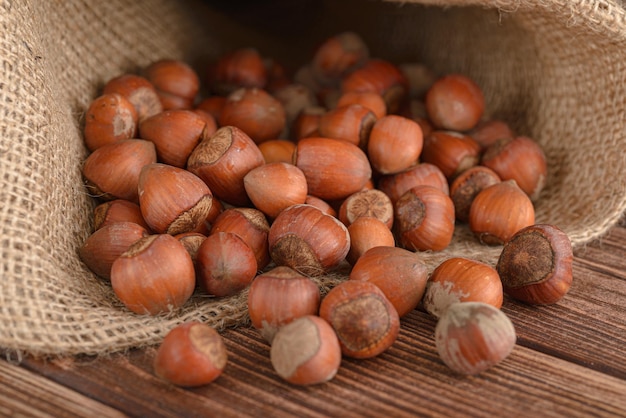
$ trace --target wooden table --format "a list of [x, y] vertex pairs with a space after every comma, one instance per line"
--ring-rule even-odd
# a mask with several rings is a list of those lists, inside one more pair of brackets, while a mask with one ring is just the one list
[[253, 329], [242, 328], [224, 331], [230, 358], [225, 372], [211, 385], [193, 389], [178, 388], [156, 378], [151, 370], [154, 348], [113, 355], [105, 358], [79, 358], [49, 361], [26, 357], [19, 363], [0, 360], [0, 416], [87, 416], [91, 417], [128, 416], [155, 417], [215, 416], [382, 417], [425, 416], [551, 417], [626, 416], [626, 227], [623, 221], [602, 239], [576, 251], [573, 287], [565, 298], [555, 306], [533, 307], [506, 300], [503, 309], [512, 319], [518, 334], [517, 344], [511, 355], [501, 364], [476, 377], [459, 376], [451, 372], [438, 358], [433, 339], [435, 321], [424, 312], [416, 310], [403, 319], [401, 334], [392, 348], [376, 358], [367, 360], [345, 359], [337, 376], [329, 383], [311, 387], [298, 387], [285, 383], [274, 373], [269, 360], [269, 347]]

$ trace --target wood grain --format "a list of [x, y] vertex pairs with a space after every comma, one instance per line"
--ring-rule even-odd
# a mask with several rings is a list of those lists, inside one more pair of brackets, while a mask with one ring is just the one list
[[[63, 387], [82, 399], [86, 397], [130, 416], [179, 417], [183, 416], [360, 417], [456, 416], [483, 417], [503, 416], [512, 417], [626, 417], [626, 270], [626, 228], [617, 225], [605, 238], [577, 251], [574, 264], [574, 284], [563, 300], [552, 306], [530, 306], [507, 299], [502, 309], [512, 320], [519, 335], [514, 352], [501, 364], [477, 376], [463, 376], [453, 373], [439, 360], [434, 344], [435, 320], [422, 310], [416, 310], [403, 318], [400, 336], [392, 347], [377, 358], [365, 360], [344, 359], [338, 375], [330, 382], [312, 387], [297, 387], [282, 381], [273, 371], [269, 358], [269, 347], [256, 331], [244, 327], [223, 332], [229, 353], [229, 362], [223, 375], [210, 385], [192, 389], [178, 388], [155, 377], [151, 368], [155, 348], [133, 351], [104, 358], [82, 358], [48, 361], [26, 358], [20, 367], [7, 365], [27, 374], [20, 380], [6, 379], [1, 405], [11, 397], [8, 393], [29, 392], [25, 386], [31, 378], [37, 380], [46, 394], [46, 386]], [[46, 403], [43, 393], [34, 395], [41, 404]]]

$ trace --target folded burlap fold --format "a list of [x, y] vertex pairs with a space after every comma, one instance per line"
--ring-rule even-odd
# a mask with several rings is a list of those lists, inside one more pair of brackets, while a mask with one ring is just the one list
[[[127, 311], [114, 295], [108, 283], [96, 278], [80, 261], [76, 250], [90, 233], [93, 202], [82, 185], [81, 166], [87, 154], [82, 142], [82, 114], [107, 79], [127, 71], [134, 71], [159, 58], [173, 57], [197, 64], [234, 46], [251, 45], [281, 58], [298, 57], [333, 30], [356, 30], [365, 38], [374, 54], [395, 61], [421, 61], [440, 73], [460, 71], [474, 78], [484, 89], [490, 114], [509, 121], [516, 130], [532, 137], [543, 145], [549, 161], [549, 183], [536, 204], [537, 222], [552, 223], [563, 229], [577, 247], [603, 235], [620, 217], [626, 206], [626, 13], [617, 0], [426, 0], [410, 2], [333, 1], [307, 2], [307, 7], [323, 7], [324, 24], [301, 25], [303, 32], [288, 36], [239, 21], [212, 9], [206, 3], [160, 0], [129, 2], [119, 0], [22, 1], [0, 3], [0, 346], [11, 352], [44, 355], [102, 354], [157, 343], [174, 324], [195, 318], [220, 328], [247, 322], [245, 294], [220, 300], [197, 294], [183, 310], [166, 316], [139, 316]], [[464, 227], [459, 227], [453, 244], [445, 252], [421, 254], [430, 267], [453, 255], [470, 256], [493, 264], [501, 249], [481, 246]], [[338, 276], [322, 280], [327, 287], [343, 277]]]

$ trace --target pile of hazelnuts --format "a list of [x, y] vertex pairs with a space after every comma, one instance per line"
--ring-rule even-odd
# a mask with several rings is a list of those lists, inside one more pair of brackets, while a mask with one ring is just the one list
[[[95, 274], [110, 281], [113, 291], [126, 308], [139, 315], [155, 315], [179, 309], [196, 291], [219, 298], [247, 292], [250, 322], [270, 345], [271, 362], [278, 375], [292, 383], [304, 385], [326, 382], [335, 376], [343, 356], [362, 359], [376, 356], [388, 349], [399, 335], [400, 318], [420, 306], [438, 319], [435, 340], [442, 361], [457, 373], [476, 374], [504, 360], [515, 346], [516, 336], [512, 323], [500, 309], [505, 295], [530, 304], [556, 303], [568, 291], [572, 280], [572, 247], [567, 235], [554, 225], [535, 224], [534, 201], [540, 198], [548, 172], [543, 148], [529, 137], [517, 135], [505, 121], [486, 117], [484, 93], [472, 79], [459, 73], [437, 76], [421, 63], [397, 64], [371, 56], [364, 40], [355, 33], [344, 31], [319, 44], [311, 60], [290, 75], [283, 66], [252, 48], [240, 48], [217, 58], [205, 75], [208, 94], [201, 98], [199, 74], [186, 63], [168, 58], [151, 63], [139, 74], [126, 73], [107, 81], [100, 96], [93, 100], [85, 115], [84, 138], [90, 153], [82, 169], [87, 190], [98, 202], [94, 212], [94, 231], [79, 249], [80, 257]], [[205, 323], [189, 322], [175, 327], [164, 339], [155, 356], [155, 373], [177, 386], [205, 385], [220, 375], [228, 359], [221, 335]], [[447, 249], [458, 224], [466, 224], [480, 244], [503, 247], [496, 267], [463, 257], [451, 257], [429, 272], [419, 253]], [[349, 278], [324, 291], [317, 280], [339, 269]]]

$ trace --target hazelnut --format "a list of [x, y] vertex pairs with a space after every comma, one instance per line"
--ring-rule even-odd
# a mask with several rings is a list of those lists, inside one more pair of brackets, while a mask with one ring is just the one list
[[286, 126], [286, 115], [285, 110], [281, 102], [265, 91], [257, 88], [241, 88], [231, 93], [227, 98], [222, 108], [219, 118], [219, 126], [236, 126], [247, 134], [255, 143], [259, 144], [267, 140], [278, 138]]
[[395, 205], [395, 219], [400, 242], [406, 249], [422, 251], [430, 250], [435, 251], [440, 251], [448, 247], [452, 239], [455, 224], [454, 207], [451, 199], [439, 189], [431, 186], [415, 186], [399, 198]]
[[374, 284], [367, 281], [353, 280], [348, 280], [337, 285], [328, 292], [321, 302], [319, 315], [332, 326], [338, 337], [342, 353], [349, 357], [364, 359], [376, 356], [388, 349], [395, 341], [399, 333], [400, 322], [397, 311], [381, 290]]
[[248, 206], [250, 202], [246, 192], [243, 179], [248, 172], [254, 168], [263, 165], [264, 161], [262, 153], [249, 136], [240, 129], [233, 126], [220, 127], [212, 136], [203, 139], [196, 147], [189, 157], [187, 164], [187, 169], [202, 179], [209, 187], [214, 195], [225, 202], [235, 206]]
[[318, 313], [321, 296], [317, 284], [307, 277], [286, 266], [278, 266], [267, 272], [259, 275], [254, 279], [249, 289], [247, 306], [252, 324], [266, 340], [271, 344], [278, 329], [282, 326], [300, 317], [307, 315], [314, 315]]
[[353, 266], [365, 252], [374, 247], [383, 246], [395, 247], [395, 239], [389, 227], [377, 218], [365, 216], [358, 218], [348, 226], [348, 230], [350, 237], [350, 249], [346, 257], [347, 261]]
[[321, 118], [326, 112], [326, 108], [318, 106], [305, 107], [291, 125], [290, 136], [295, 142], [306, 137], [319, 136], [319, 126]]
[[262, 212], [253, 208], [228, 208], [223, 211], [212, 223], [210, 234], [215, 234], [221, 232], [229, 232], [238, 235], [254, 252], [257, 263], [257, 268], [260, 270], [266, 267], [270, 262], [268, 237], [270, 226], [267, 220]]
[[464, 171], [478, 164], [480, 157], [480, 147], [471, 137], [456, 132], [446, 131], [433, 131], [424, 141], [423, 150], [421, 156], [421, 161], [435, 165], [440, 168], [443, 173], [449, 180], [453, 180], [457, 176]]
[[519, 230], [535, 223], [535, 214], [534, 207], [530, 199], [517, 185], [514, 180], [508, 180], [489, 186], [478, 193], [471, 204], [469, 216], [469, 226], [480, 242], [489, 245], [500, 245], [506, 242]]
[[485, 109], [485, 100], [481, 88], [469, 77], [459, 74], [449, 74], [436, 80], [426, 93], [425, 102], [429, 118], [434, 125], [440, 129], [456, 131], [467, 131], [475, 127], [481, 119]]
[[200, 87], [200, 83], [199, 76], [191, 66], [179, 60], [171, 59], [161, 59], [150, 64], [145, 70], [145, 76], [155, 87], [162, 104], [164, 110], [175, 109], [191, 109]]
[[372, 111], [377, 120], [387, 115], [386, 103], [380, 94], [373, 92], [362, 92], [350, 91], [341, 94], [338, 99], [336, 106], [338, 108], [355, 104], [362, 106]]
[[483, 166], [475, 166], [466, 170], [456, 177], [450, 186], [450, 196], [454, 204], [455, 210], [455, 215], [457, 220], [463, 222], [468, 222], [470, 209], [472, 203], [477, 194], [485, 188], [497, 183], [501, 181], [500, 177], [492, 170]]
[[390, 229], [393, 227], [394, 208], [392, 202], [386, 194], [379, 190], [375, 189], [366, 189], [355, 193], [346, 198], [340, 206], [338, 216], [339, 220], [348, 227], [360, 217], [372, 217], [379, 220]]
[[228, 357], [227, 349], [221, 336], [214, 328], [196, 321], [191, 321], [179, 325], [168, 332], [157, 350], [153, 363], [153, 368], [157, 376], [178, 386], [187, 387], [196, 387], [211, 383], [221, 375], [227, 363]]
[[208, 113], [212, 115], [216, 122], [218, 121], [223, 107], [226, 101], [226, 97], [222, 96], [210, 96], [200, 101], [196, 107], [197, 110], [201, 110]]
[[101, 95], [91, 102], [85, 116], [84, 137], [85, 144], [91, 152], [104, 145], [121, 140], [135, 138], [137, 130], [138, 116], [133, 105], [126, 98], [119, 94], [115, 93]]
[[293, 141], [281, 139], [279, 139], [265, 141], [257, 146], [263, 155], [265, 163], [269, 163], [282, 162], [292, 164], [293, 162], [293, 156], [295, 151], [296, 145]]
[[82, 169], [87, 188], [90, 194], [104, 200], [122, 199], [138, 203], [138, 184], [141, 170], [144, 166], [157, 162], [157, 156], [154, 144], [146, 140], [134, 139], [127, 139], [108, 144], [97, 149], [88, 156]]
[[114, 292], [128, 309], [138, 314], [156, 315], [160, 313], [169, 312], [183, 306], [192, 295], [196, 283], [194, 266], [189, 254], [182, 244], [173, 236], [166, 234], [157, 234], [145, 237], [136, 242], [113, 263], [111, 270], [111, 284]]
[[412, 188], [421, 185], [428, 185], [440, 189], [444, 194], [449, 195], [449, 184], [443, 172], [435, 165], [428, 163], [419, 163], [399, 173], [381, 176], [378, 182], [378, 188], [386, 194], [394, 204], [402, 195]]
[[268, 238], [271, 258], [278, 265], [285, 265], [305, 275], [319, 275], [327, 272], [338, 266], [345, 259], [350, 247], [350, 238], [346, 227], [337, 219], [324, 213], [315, 207], [304, 204], [302, 205], [294, 205], [282, 211], [271, 225]]
[[359, 35], [353, 32], [347, 31], [333, 36], [325, 40], [315, 51], [311, 64], [312, 73], [317, 80], [323, 83], [332, 83], [341, 79], [347, 74], [363, 65], [369, 59], [369, 50], [367, 45]]
[[187, 110], [166, 110], [143, 120], [139, 126], [139, 134], [142, 139], [148, 140], [154, 143], [159, 161], [166, 164], [182, 168], [186, 166], [188, 157], [203, 137], [204, 132], [206, 127], [206, 123], [202, 117], [193, 111]]
[[199, 287], [210, 295], [221, 297], [236, 295], [250, 284], [256, 275], [257, 269], [256, 257], [252, 250], [238, 235], [228, 232], [219, 232], [210, 235], [204, 240], [198, 249], [196, 263]]
[[153, 231], [160, 233], [166, 233], [174, 235], [196, 229], [204, 222], [210, 212], [213, 200], [211, 192], [204, 182], [192, 173], [180, 168], [159, 163], [146, 165], [141, 171], [138, 184], [140, 206], [143, 217]]
[[483, 302], [499, 308], [503, 305], [503, 290], [498, 272], [490, 266], [481, 262], [461, 257], [453, 257], [442, 262], [434, 269], [428, 280], [423, 302], [424, 309], [432, 315], [439, 318], [448, 307], [454, 303], [461, 302]]
[[403, 317], [416, 308], [422, 299], [425, 291], [428, 275], [428, 271], [424, 262], [414, 253], [401, 248], [390, 246], [379, 246], [367, 250], [357, 261], [350, 272], [349, 279], [371, 282], [379, 288], [395, 308], [399, 316]]
[[90, 235], [81, 246], [78, 251], [79, 257], [92, 272], [105, 279], [110, 279], [111, 268], [114, 261], [133, 244], [145, 236], [149, 235], [149, 231], [145, 228], [138, 224], [133, 222], [117, 222], [103, 226]]
[[143, 227], [144, 229], [149, 230], [149, 227], [143, 218], [139, 205], [133, 202], [121, 199], [117, 199], [112, 201], [108, 201], [100, 204], [94, 209], [94, 230], [97, 230], [107, 225], [119, 222], [133, 222]]
[[499, 140], [486, 149], [482, 157], [481, 163], [490, 168], [498, 174], [502, 180], [515, 180], [518, 185], [533, 201], [537, 200], [545, 185], [547, 173], [547, 163], [546, 158], [540, 145], [533, 140], [527, 137], [520, 136], [513, 138], [510, 137]]
[[500, 310], [488, 304], [480, 302], [464, 302], [451, 305], [443, 314], [439, 320], [435, 329], [435, 338], [437, 350], [441, 359], [449, 368], [458, 373], [472, 375], [478, 374], [502, 362], [511, 352], [515, 346], [516, 338], [515, 329], [509, 318]]
[[343, 140], [360, 147], [362, 149], [366, 149], [368, 138], [376, 120], [374, 113], [369, 109], [359, 104], [352, 104], [346, 106], [338, 107], [330, 110], [320, 117], [318, 130], [320, 136], [324, 137]]
[[422, 151], [423, 141], [422, 131], [420, 127], [417, 123], [410, 119], [395, 115], [388, 115], [376, 121], [369, 136], [369, 140], [367, 146], [367, 152], [372, 167], [382, 174], [393, 174], [401, 172], [416, 164]]
[[244, 185], [247, 193], [254, 206], [265, 214], [270, 218], [275, 218], [284, 209], [295, 204], [304, 204], [307, 194], [307, 182], [304, 173], [297, 167], [291, 164], [279, 162], [262, 165], [249, 171], [244, 178]]
[[209, 83], [213, 91], [222, 96], [225, 96], [240, 88], [264, 88], [267, 83], [267, 70], [260, 54], [255, 48], [240, 48], [220, 56], [209, 72]]
[[330, 204], [323, 200], [311, 195], [307, 195], [304, 203], [313, 206], [317, 208], [326, 214], [337, 218], [337, 212]]
[[276, 334], [270, 350], [270, 357], [273, 368], [280, 377], [293, 384], [300, 385], [309, 385], [327, 382], [335, 376], [341, 364], [341, 351], [337, 337], [332, 327], [325, 321], [319, 317], [311, 315], [307, 315], [296, 319], [280, 328]]
[[536, 224], [522, 229], [515, 234], [505, 243], [499, 258], [496, 268], [500, 275], [505, 293], [517, 300], [532, 304], [550, 304], [558, 302], [568, 291], [572, 283], [572, 266], [573, 256], [571, 243], [568, 236], [556, 226], [547, 224]]
[[404, 75], [397, 66], [388, 61], [380, 59], [370, 59], [361, 67], [355, 70], [342, 79], [341, 90], [343, 94], [350, 91], [363, 92], [374, 92], [379, 94], [384, 98], [386, 105], [388, 114], [393, 114], [398, 111], [403, 100], [407, 97], [408, 89], [408, 81]]
[[153, 84], [145, 78], [134, 74], [123, 74], [107, 81], [103, 89], [102, 94], [117, 93], [125, 97], [129, 102], [133, 104], [137, 114], [139, 123], [146, 118], [161, 112], [163, 109], [159, 96]]
[[361, 190], [371, 178], [372, 173], [370, 165], [366, 155], [359, 147], [346, 141], [320, 137], [302, 138], [297, 144], [294, 160], [296, 166], [301, 169], [307, 179], [308, 193], [324, 200], [332, 200], [343, 199], [352, 194]]
[[510, 138], [515, 137], [514, 133], [508, 124], [502, 120], [490, 119], [479, 123], [477, 126], [468, 133], [481, 147], [481, 151], [485, 150], [494, 143], [501, 139]]
[[274, 91], [272, 94], [282, 105], [285, 111], [286, 121], [286, 126], [290, 128], [303, 109], [317, 105], [317, 100], [315, 95], [310, 88], [301, 84], [293, 83], [282, 87]]
[[437, 79], [433, 71], [425, 64], [416, 62], [409, 62], [401, 64], [398, 66], [400, 70], [407, 79], [409, 88], [409, 97], [413, 98], [422, 99], [433, 84]]

